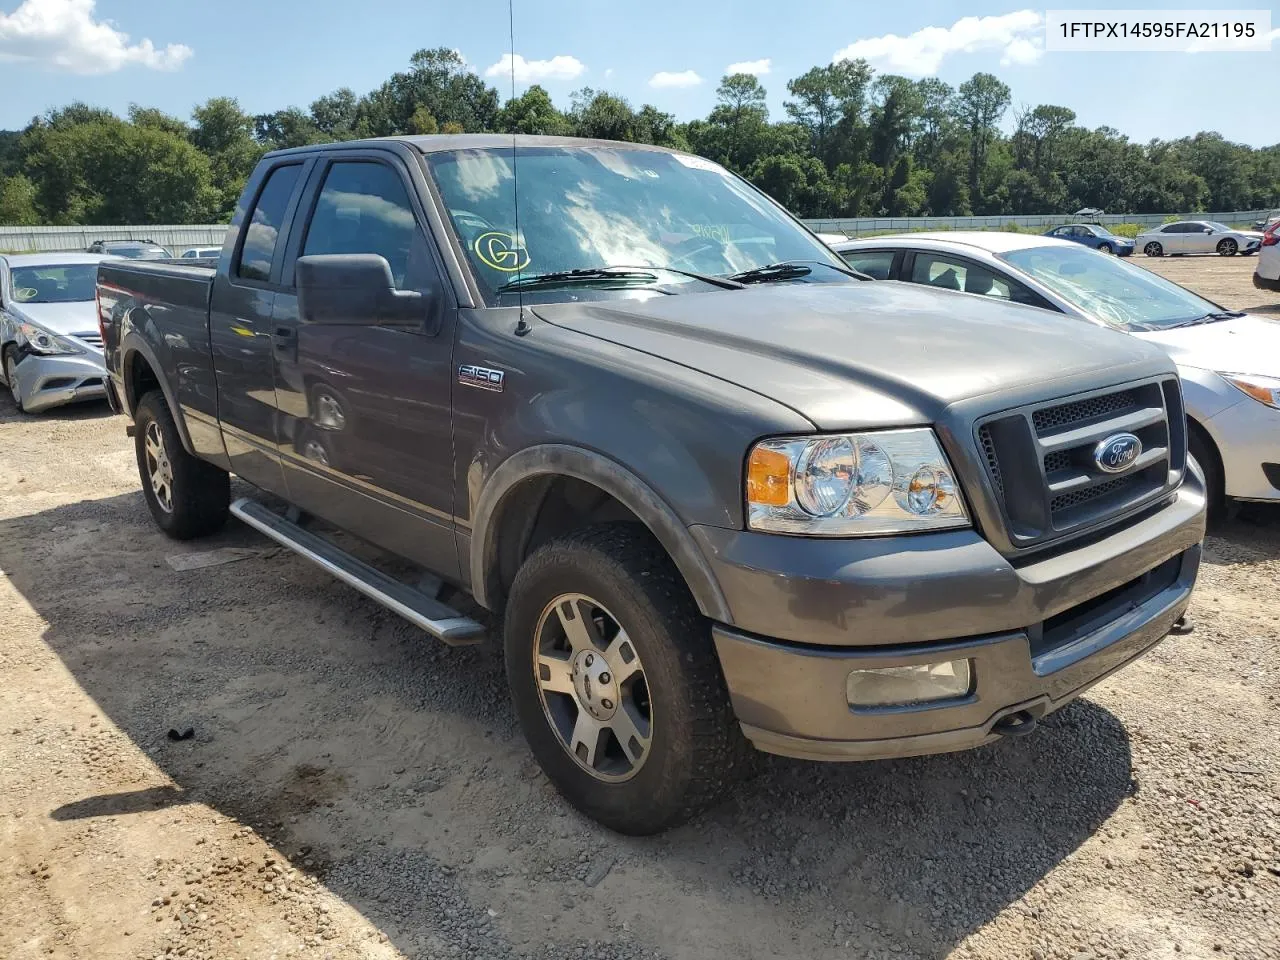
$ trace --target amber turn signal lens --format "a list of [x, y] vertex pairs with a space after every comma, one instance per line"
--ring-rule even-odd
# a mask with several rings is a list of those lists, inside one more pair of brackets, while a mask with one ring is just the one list
[[790, 500], [789, 486], [790, 462], [787, 456], [780, 452], [757, 446], [751, 453], [748, 467], [747, 490], [749, 503], [770, 506], [786, 506]]

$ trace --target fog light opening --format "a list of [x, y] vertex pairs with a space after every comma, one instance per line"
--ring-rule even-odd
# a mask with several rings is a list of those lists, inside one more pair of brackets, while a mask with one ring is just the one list
[[966, 697], [971, 692], [972, 682], [971, 662], [967, 659], [955, 660], [895, 667], [855, 670], [847, 676], [847, 699], [850, 706], [856, 708], [907, 707]]

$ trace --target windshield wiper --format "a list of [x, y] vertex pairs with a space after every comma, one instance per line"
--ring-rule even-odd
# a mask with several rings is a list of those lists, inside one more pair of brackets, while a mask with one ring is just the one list
[[1208, 313], [1202, 316], [1171, 325], [1168, 329], [1187, 327], [1229, 320], [1241, 317], [1245, 315], [1244, 313], [1235, 311], [1221, 311]]
[[808, 263], [828, 268], [860, 280], [867, 280], [871, 279], [868, 275], [819, 260], [790, 260], [762, 266], [730, 275], [726, 279], [743, 283], [762, 283], [794, 279], [811, 274], [812, 270]]
[[611, 265], [599, 267], [580, 268], [564, 271], [551, 272], [516, 278], [496, 288], [498, 293], [514, 290], [567, 284], [618, 281], [632, 281], [655, 282], [659, 279], [655, 271], [681, 275], [726, 289], [741, 289], [743, 285], [730, 279], [661, 266], [627, 266]]

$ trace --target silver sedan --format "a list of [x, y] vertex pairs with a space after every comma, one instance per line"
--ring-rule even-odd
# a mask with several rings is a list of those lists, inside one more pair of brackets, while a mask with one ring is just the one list
[[879, 279], [900, 280], [1022, 303], [1077, 317], [1160, 344], [1178, 364], [1188, 418], [1190, 450], [1205, 470], [1213, 504], [1219, 510], [1230, 499], [1280, 502], [1280, 322], [1228, 310], [1143, 268], [1060, 239], [996, 232], [915, 233], [846, 241], [832, 246], [852, 267]]
[[34, 414], [65, 403], [104, 398], [106, 373], [95, 303], [97, 264], [108, 257], [84, 253], [62, 253], [0, 255], [0, 371], [18, 409]]
[[1167, 224], [1143, 232], [1136, 237], [1134, 243], [1135, 249], [1143, 251], [1147, 256], [1213, 254], [1232, 256], [1238, 253], [1246, 255], [1255, 253], [1259, 248], [1263, 236], [1261, 232], [1252, 230], [1237, 230], [1225, 224], [1212, 221], [1181, 221]]

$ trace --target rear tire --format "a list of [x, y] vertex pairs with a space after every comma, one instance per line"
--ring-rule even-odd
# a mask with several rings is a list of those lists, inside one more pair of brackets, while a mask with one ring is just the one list
[[[681, 823], [716, 802], [749, 766], [750, 750], [735, 719], [709, 628], [671, 560], [645, 529], [633, 523], [594, 527], [552, 541], [539, 548], [518, 570], [507, 602], [504, 640], [507, 675], [521, 726], [538, 763], [565, 799], [589, 817], [623, 834], [650, 835]], [[601, 669], [602, 659], [614, 676], [596, 674], [583, 686], [582, 674]], [[631, 747], [624, 749], [617, 730], [622, 729]], [[627, 703], [631, 726], [621, 715]], [[617, 714], [600, 721], [601, 710]]]
[[1144, 246], [1144, 254], [1149, 257], [1161, 257], [1163, 254], [1163, 247], [1159, 242], [1151, 241]]
[[186, 451], [165, 397], [161, 391], [153, 390], [142, 397], [135, 412], [135, 447], [144, 497], [156, 523], [169, 537], [180, 541], [212, 534], [225, 524], [229, 511], [230, 488], [228, 472], [193, 456]]
[[1193, 421], [1188, 421], [1189, 428], [1188, 443], [1190, 455], [1197, 461], [1205, 475], [1206, 497], [1210, 522], [1218, 522], [1225, 518], [1227, 511], [1223, 467], [1215, 445], [1205, 430]]

